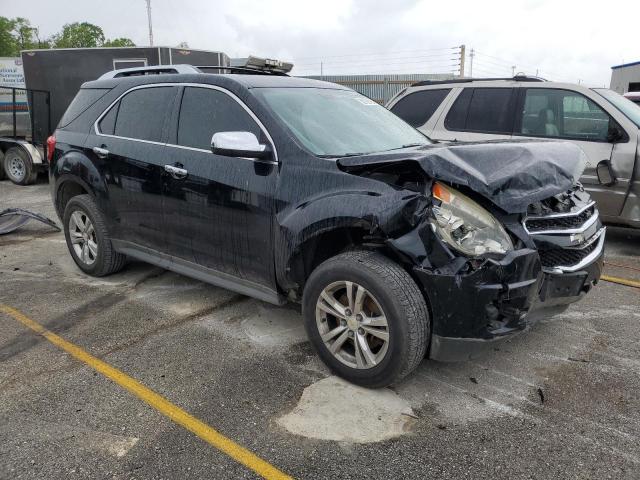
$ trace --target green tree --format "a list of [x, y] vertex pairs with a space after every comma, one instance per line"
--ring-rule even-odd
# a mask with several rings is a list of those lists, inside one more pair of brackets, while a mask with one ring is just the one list
[[18, 48], [16, 40], [13, 33], [14, 25], [14, 20], [4, 17], [0, 17], [0, 57], [12, 57], [17, 55]]
[[0, 17], [0, 56], [19, 56], [21, 50], [41, 48], [42, 43], [39, 38], [38, 29], [30, 24], [29, 20], [19, 17], [12, 19], [4, 17]]
[[18, 50], [25, 50], [38, 48], [38, 37], [39, 39], [38, 29], [30, 24], [30, 21], [24, 18], [18, 17], [13, 20], [14, 24], [14, 36], [18, 45]]
[[98, 47], [104, 45], [105, 39], [103, 30], [98, 26], [85, 22], [76, 22], [69, 24], [65, 24], [61, 32], [52, 37], [52, 43], [54, 48], [77, 48]]
[[106, 47], [134, 47], [136, 46], [134, 42], [130, 39], [128, 38], [117, 38], [109, 40], [108, 40], [104, 42], [103, 46]]

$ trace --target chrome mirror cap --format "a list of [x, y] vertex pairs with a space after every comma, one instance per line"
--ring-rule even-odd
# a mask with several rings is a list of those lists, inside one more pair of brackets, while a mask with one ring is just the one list
[[256, 135], [251, 132], [243, 131], [231, 131], [229, 132], [217, 132], [212, 136], [211, 145], [211, 149], [214, 154], [227, 156], [249, 158], [256, 158], [261, 159], [266, 158], [269, 154], [266, 145], [260, 144]]

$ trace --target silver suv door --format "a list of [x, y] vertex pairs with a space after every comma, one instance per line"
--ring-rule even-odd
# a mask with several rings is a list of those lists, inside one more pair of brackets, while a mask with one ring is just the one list
[[434, 140], [455, 141], [474, 141], [504, 139], [510, 139], [512, 134], [515, 116], [516, 96], [516, 89], [511, 87], [467, 87], [455, 89], [458, 93], [447, 112], [439, 118], [434, 129], [430, 134]]
[[635, 154], [635, 144], [630, 150], [624, 143], [629, 143], [628, 135], [621, 141], [614, 142], [610, 134], [613, 128], [620, 128], [615, 120], [601, 105], [579, 92], [567, 89], [551, 88], [523, 87], [519, 113], [517, 117], [514, 138], [523, 137], [557, 139], [569, 140], [582, 148], [589, 160], [580, 181], [597, 202], [601, 214], [606, 217], [614, 217], [620, 214], [628, 189], [631, 172], [616, 172], [619, 177], [616, 184], [609, 186], [600, 184], [596, 171], [597, 164], [605, 160], [616, 163], [616, 157], [631, 154], [631, 165]]

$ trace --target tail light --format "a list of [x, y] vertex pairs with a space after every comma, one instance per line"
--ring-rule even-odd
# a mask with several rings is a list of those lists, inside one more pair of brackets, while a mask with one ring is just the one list
[[47, 138], [46, 142], [47, 146], [47, 159], [50, 165], [52, 162], [56, 144], [56, 140], [55, 136], [52, 135]]

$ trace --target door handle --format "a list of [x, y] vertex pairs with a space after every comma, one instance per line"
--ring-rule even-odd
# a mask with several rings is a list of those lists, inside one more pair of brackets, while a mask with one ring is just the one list
[[189, 172], [185, 169], [173, 166], [174, 165], [164, 165], [164, 170], [170, 174], [173, 178], [178, 179], [183, 179], [187, 177], [188, 173]]
[[107, 149], [99, 147], [95, 146], [97, 147], [93, 147], [93, 151], [98, 157], [103, 159], [107, 157], [108, 156], [110, 152]]

